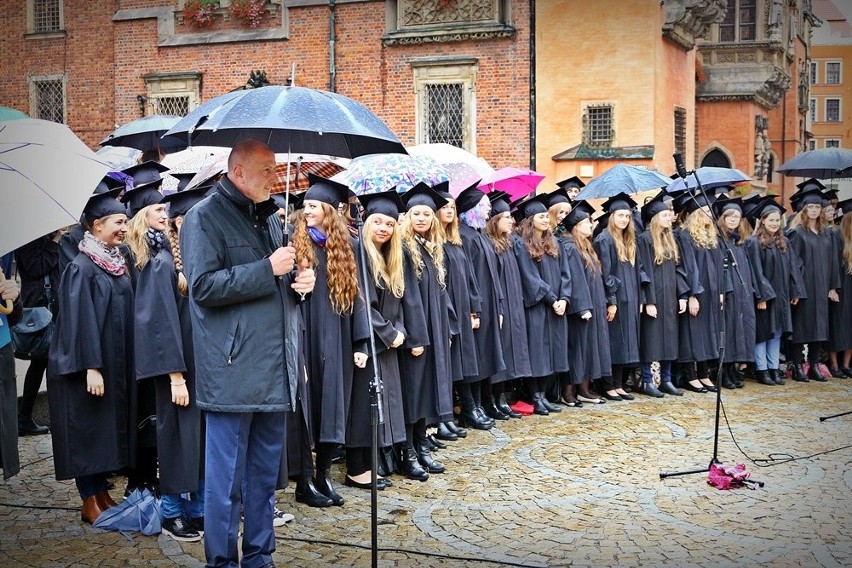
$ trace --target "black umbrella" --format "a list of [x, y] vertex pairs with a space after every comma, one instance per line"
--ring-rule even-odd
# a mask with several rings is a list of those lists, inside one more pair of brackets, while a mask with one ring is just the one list
[[164, 139], [176, 138], [192, 145], [206, 145], [231, 147], [241, 140], [249, 138], [261, 140], [278, 153], [293, 152], [319, 154], [347, 158], [376, 153], [406, 153], [405, 149], [390, 129], [366, 107], [351, 99], [337, 94], [309, 88], [290, 86], [267, 86], [226, 93], [199, 106], [176, 124], [165, 134]]
[[845, 177], [852, 175], [852, 150], [840, 148], [824, 148], [801, 153], [788, 160], [777, 169], [777, 171], [788, 176], [801, 177], [810, 177], [822, 179]]
[[162, 139], [163, 134], [182, 119], [178, 116], [162, 115], [150, 115], [130, 122], [118, 128], [98, 144], [102, 146], [128, 147], [142, 150], [159, 149], [166, 153], [186, 148], [186, 143], [178, 139]]

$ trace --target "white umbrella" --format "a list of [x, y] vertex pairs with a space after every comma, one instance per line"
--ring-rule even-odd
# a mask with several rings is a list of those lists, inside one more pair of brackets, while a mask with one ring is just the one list
[[77, 223], [85, 205], [101, 178], [110, 171], [110, 166], [99, 159], [66, 125], [38, 119], [21, 119], [12, 121], [0, 121], [0, 200], [3, 204], [0, 208], [0, 254], [5, 254], [39, 237], [62, 227]]

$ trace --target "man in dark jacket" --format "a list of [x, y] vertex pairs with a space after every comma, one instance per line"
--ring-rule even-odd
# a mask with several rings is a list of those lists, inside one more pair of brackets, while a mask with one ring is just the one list
[[[205, 546], [207, 566], [259, 567], [271, 565], [275, 542], [272, 524], [274, 495], [284, 443], [285, 413], [293, 410], [296, 389], [298, 337], [297, 293], [303, 296], [313, 289], [314, 271], [301, 267], [294, 273], [295, 249], [284, 245], [281, 224], [276, 215], [277, 207], [269, 197], [269, 187], [276, 181], [274, 152], [257, 140], [244, 140], [235, 145], [228, 159], [228, 175], [219, 182], [214, 193], [188, 212], [181, 233], [181, 247], [185, 274], [189, 283], [197, 378], [197, 404], [206, 413]], [[244, 515], [242, 564], [237, 546], [241, 504]]]

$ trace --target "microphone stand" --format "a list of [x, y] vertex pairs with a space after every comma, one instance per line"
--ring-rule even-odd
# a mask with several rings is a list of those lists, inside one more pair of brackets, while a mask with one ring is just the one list
[[[708, 472], [713, 465], [721, 463], [718, 457], [719, 431], [721, 408], [721, 400], [723, 367], [726, 348], [726, 312], [725, 302], [722, 302], [720, 311], [719, 338], [719, 362], [715, 384], [716, 394], [713, 452], [710, 462], [706, 468], [669, 472], [659, 472], [660, 479], [677, 476], [704, 473]], [[725, 250], [723, 260], [723, 268], [721, 279], [723, 284], [727, 282], [728, 271], [732, 266], [744, 290], [745, 284], [736, 262], [733, 252], [726, 238], [722, 235], [721, 241]], [[687, 172], [680, 153], [674, 153], [674, 158], [678, 174], [684, 181], [686, 191], [690, 191], [686, 182], [686, 178], [690, 173], [695, 177], [696, 185], [706, 204], [710, 205], [707, 195], [696, 171]], [[718, 220], [711, 205], [709, 215], [715, 226], [718, 227]], [[755, 483], [760, 487], [764, 487], [764, 482], [749, 479], [749, 483]], [[701, 205], [694, 194], [690, 193], [694, 202], [701, 210]], [[724, 294], [723, 289], [720, 285], [720, 292]]]
[[363, 220], [361, 212], [357, 204], [351, 203], [350, 212], [356, 224], [358, 236], [358, 244], [363, 294], [366, 310], [369, 333], [369, 356], [368, 361], [372, 366], [373, 374], [370, 385], [371, 443], [371, 567], [376, 568], [378, 564], [377, 497], [378, 441], [378, 425], [384, 423], [383, 408], [383, 385], [379, 375], [371, 306], [370, 292], [371, 286], [363, 240]]

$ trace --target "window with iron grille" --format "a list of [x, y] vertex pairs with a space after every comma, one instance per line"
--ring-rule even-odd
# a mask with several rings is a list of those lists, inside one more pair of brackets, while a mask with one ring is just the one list
[[817, 149], [816, 148], [816, 140], [814, 139], [810, 139], [809, 141], [808, 139], [807, 147], [809, 151]]
[[585, 107], [583, 119], [583, 140], [587, 145], [608, 147], [612, 145], [614, 139], [613, 118], [613, 109], [612, 105], [594, 105]]
[[62, 0], [28, 0], [28, 18], [29, 22], [28, 31], [35, 34], [57, 32], [63, 30]]
[[825, 84], [841, 84], [841, 66], [840, 62], [827, 62], [826, 65]]
[[810, 62], [810, 85], [814, 85], [818, 84], [818, 64], [815, 62]]
[[177, 116], [184, 116], [188, 114], [190, 110], [190, 96], [164, 96], [162, 97], [154, 97], [149, 100], [154, 114]]
[[674, 108], [674, 139], [675, 151], [685, 155], [686, 153], [686, 126], [687, 122], [686, 109], [678, 107]]
[[816, 99], [809, 99], [809, 108], [810, 118], [811, 122], [817, 122], [817, 103]]
[[33, 79], [31, 82], [31, 110], [30, 114], [33, 118], [37, 118], [61, 123], [65, 123], [65, 104], [64, 81], [60, 78], [54, 79]]
[[463, 147], [464, 114], [463, 93], [463, 83], [458, 83], [425, 84], [426, 95], [425, 100], [426, 143], [446, 143], [459, 147]]
[[757, 11], [756, 0], [727, 0], [727, 8], [724, 19], [719, 25], [719, 42], [752, 41], [756, 40], [756, 17]]
[[825, 148], [840, 148], [840, 141], [837, 139], [826, 139], [825, 142]]
[[825, 99], [825, 118], [826, 122], [840, 122], [840, 99]]

